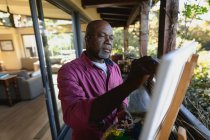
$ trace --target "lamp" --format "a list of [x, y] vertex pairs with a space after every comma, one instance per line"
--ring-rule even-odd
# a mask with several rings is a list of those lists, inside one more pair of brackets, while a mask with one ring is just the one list
[[0, 71], [4, 71], [5, 69], [4, 65], [4, 61], [0, 60]]

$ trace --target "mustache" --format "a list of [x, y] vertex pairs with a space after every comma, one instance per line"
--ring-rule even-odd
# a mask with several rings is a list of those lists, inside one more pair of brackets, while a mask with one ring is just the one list
[[106, 45], [111, 45], [112, 47], [112, 43], [108, 42], [103, 43]]
[[112, 50], [112, 45], [104, 45], [103, 48], [106, 49]]

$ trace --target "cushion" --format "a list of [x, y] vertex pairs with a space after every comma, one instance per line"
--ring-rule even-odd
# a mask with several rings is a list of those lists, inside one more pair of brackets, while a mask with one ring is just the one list
[[34, 67], [33, 66], [34, 62], [38, 61], [38, 58], [33, 58], [29, 57], [31, 58], [21, 58], [22, 69], [33, 71], [34, 69]]
[[50, 61], [52, 65], [55, 64], [60, 64], [61, 62], [61, 58], [50, 58]]
[[39, 70], [36, 71], [32, 73], [31, 72], [31, 77], [35, 77], [41, 75], [41, 71]]
[[27, 74], [29, 73], [25, 70], [20, 71], [17, 75], [17, 77], [23, 77], [26, 81], [30, 76]]

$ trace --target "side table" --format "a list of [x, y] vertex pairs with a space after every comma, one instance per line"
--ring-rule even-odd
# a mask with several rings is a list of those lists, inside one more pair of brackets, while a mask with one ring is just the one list
[[13, 105], [13, 102], [11, 94], [12, 94], [10, 91], [10, 85], [13, 85], [15, 89], [15, 95], [18, 102], [20, 99], [20, 95], [17, 84], [17, 76], [15, 75], [9, 75], [3, 78], [0, 78], [0, 84], [4, 86], [5, 92], [4, 91], [5, 95], [5, 96], [8, 101], [8, 105], [11, 106]]

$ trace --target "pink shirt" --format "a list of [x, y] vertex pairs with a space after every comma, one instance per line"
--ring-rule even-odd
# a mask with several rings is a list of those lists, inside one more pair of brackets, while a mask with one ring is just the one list
[[[99, 129], [96, 125], [91, 124], [88, 122], [91, 105], [95, 98], [103, 94], [119, 85], [123, 82], [119, 68], [115, 63], [108, 59], [105, 62], [107, 66], [109, 73], [108, 79], [102, 69], [97, 68], [84, 53], [78, 58], [68, 63], [64, 64], [58, 73], [58, 78], [59, 98], [61, 101], [64, 122], [73, 129], [72, 140], [99, 140], [103, 134], [104, 131], [112, 124], [115, 119], [116, 115], [116, 109], [108, 116], [103, 120], [105, 123], [102, 128]], [[127, 103], [127, 99], [123, 102]]]

